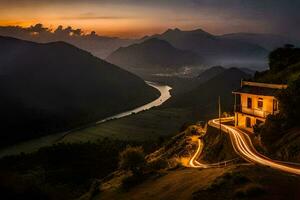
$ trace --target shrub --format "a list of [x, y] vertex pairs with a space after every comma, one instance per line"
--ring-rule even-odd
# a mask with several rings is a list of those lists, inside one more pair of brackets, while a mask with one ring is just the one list
[[135, 175], [140, 174], [142, 170], [146, 163], [145, 156], [144, 152], [142, 147], [134, 147], [128, 146], [125, 150], [120, 153], [119, 158], [119, 165], [120, 169], [129, 170]]

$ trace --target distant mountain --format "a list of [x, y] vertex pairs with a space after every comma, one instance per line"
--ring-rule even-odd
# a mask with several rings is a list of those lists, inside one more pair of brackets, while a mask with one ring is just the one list
[[134, 43], [136, 41], [134, 40], [128, 39], [124, 39], [113, 37], [106, 37], [94, 35], [86, 35], [88, 36], [83, 36], [80, 38], [70, 38], [63, 40], [78, 47], [85, 50], [90, 52], [94, 55], [100, 58], [104, 59], [117, 49], [121, 47], [125, 47]]
[[110, 55], [106, 60], [117, 65], [125, 67], [129, 69], [140, 69], [155, 70], [160, 72], [167, 70], [175, 70], [181, 67], [193, 65], [200, 63], [200, 56], [190, 51], [180, 50], [174, 47], [166, 41], [154, 38], [151, 38], [140, 43], [131, 45], [127, 47], [122, 47], [117, 50]]
[[176, 107], [180, 107], [191, 108], [194, 110], [198, 110], [199, 115], [204, 115], [209, 113], [216, 114], [218, 109], [217, 108], [218, 97], [221, 97], [222, 106], [222, 110], [230, 111], [233, 107], [234, 102], [234, 98], [232, 92], [234, 89], [239, 88], [241, 79], [249, 78], [250, 76], [241, 70], [237, 68], [231, 68], [227, 69], [211, 79], [201, 84], [193, 90], [171, 99], [166, 106]]
[[140, 78], [116, 66], [106, 62], [93, 56], [89, 53], [64, 42], [57, 42], [45, 44], [34, 43], [6, 37], [0, 37], [0, 119], [1, 125], [0, 146], [7, 143], [11, 143], [25, 139], [55, 132], [62, 131], [124, 111], [139, 106], [156, 98], [158, 94], [156, 90], [149, 86]]
[[270, 51], [283, 46], [286, 44], [293, 44], [296, 46], [300, 46], [300, 41], [299, 41], [295, 39], [291, 39], [283, 36], [271, 34], [267, 34], [249, 33], [234, 33], [230, 34], [226, 34], [219, 37], [221, 38], [226, 39], [236, 40], [235, 41], [245, 42], [257, 45], [259, 45]]
[[240, 67], [251, 66], [253, 65], [261, 67], [265, 65], [268, 51], [262, 47], [256, 44], [252, 44], [247, 42], [229, 39], [222, 37], [216, 36], [206, 32], [200, 29], [189, 31], [183, 31], [179, 29], [170, 29], [165, 32], [161, 34], [157, 34], [149, 37], [143, 38], [143, 40], [151, 38], [156, 38], [167, 41], [171, 44], [176, 48], [184, 50], [189, 50], [194, 52], [208, 61], [210, 65], [214, 64], [215, 65], [234, 66], [238, 65]]

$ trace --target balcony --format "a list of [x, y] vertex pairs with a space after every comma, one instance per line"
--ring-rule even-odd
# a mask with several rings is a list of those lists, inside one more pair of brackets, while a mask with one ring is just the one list
[[240, 105], [236, 105], [235, 112], [238, 112], [251, 115], [253, 116], [262, 117], [260, 118], [265, 118], [269, 115], [271, 114], [275, 114], [279, 111], [273, 112], [271, 112], [265, 111], [261, 109], [249, 108], [245, 106]]

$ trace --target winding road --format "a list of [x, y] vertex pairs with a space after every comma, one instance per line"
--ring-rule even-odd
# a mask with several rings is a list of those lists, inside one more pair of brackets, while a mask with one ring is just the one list
[[[219, 129], [221, 127], [222, 130], [223, 131], [228, 133], [230, 137], [232, 145], [233, 145], [235, 152], [248, 162], [250, 162], [261, 165], [271, 167], [271, 168], [294, 174], [300, 175], [300, 163], [285, 162], [274, 160], [271, 159], [259, 153], [254, 147], [250, 138], [246, 133], [241, 130], [229, 125], [221, 124], [221, 125], [220, 127], [220, 123], [219, 119], [212, 119], [214, 120], [210, 120], [208, 124], [211, 126]], [[222, 123], [225, 122], [233, 121], [234, 120], [233, 116], [228, 118], [222, 118], [221, 121]]]

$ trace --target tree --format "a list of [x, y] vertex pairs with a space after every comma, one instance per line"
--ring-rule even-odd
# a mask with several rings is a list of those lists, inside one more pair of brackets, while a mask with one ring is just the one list
[[128, 146], [125, 150], [120, 153], [119, 160], [119, 165], [120, 169], [129, 170], [135, 175], [140, 174], [141, 170], [142, 170], [146, 163], [145, 155], [142, 147], [134, 147]]
[[271, 71], [276, 72], [280, 71], [287, 68], [289, 66], [297, 63], [300, 62], [300, 48], [296, 48], [292, 45], [290, 44], [288, 44], [283, 47], [277, 49], [271, 52], [269, 56], [269, 66]]
[[297, 123], [299, 122], [300, 114], [300, 103], [299, 105], [300, 99], [300, 79], [296, 79], [298, 80], [293, 81], [286, 90], [283, 90], [278, 96], [278, 97], [280, 104], [280, 110], [283, 115], [286, 119], [287, 122], [289, 126], [295, 125], [299, 125]]

